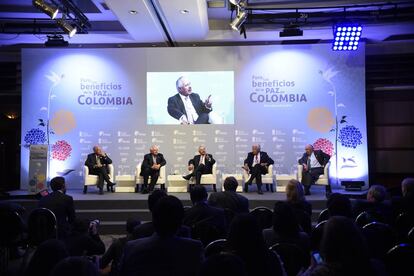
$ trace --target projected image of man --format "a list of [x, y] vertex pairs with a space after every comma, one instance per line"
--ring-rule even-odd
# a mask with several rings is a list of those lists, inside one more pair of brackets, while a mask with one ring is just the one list
[[203, 102], [198, 94], [192, 92], [191, 82], [185, 77], [181, 75], [176, 82], [176, 86], [178, 93], [168, 99], [168, 104], [167, 108], [168, 112], [173, 118], [177, 119], [180, 124], [209, 124], [209, 114], [212, 110], [212, 103], [210, 99], [211, 95]]

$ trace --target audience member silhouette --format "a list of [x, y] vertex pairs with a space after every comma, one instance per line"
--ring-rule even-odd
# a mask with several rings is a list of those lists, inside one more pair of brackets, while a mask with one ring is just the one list
[[230, 251], [240, 257], [244, 262], [246, 267], [247, 275], [255, 276], [270, 275], [283, 275], [284, 271], [280, 259], [276, 253], [268, 249], [264, 241], [262, 234], [255, 218], [249, 214], [240, 214], [234, 218], [230, 226], [227, 241], [228, 239], [228, 246]]
[[87, 258], [78, 256], [72, 256], [74, 257], [69, 257], [62, 260], [54, 267], [50, 275], [53, 276], [75, 276], [73, 275], [80, 276], [98, 276], [99, 272], [97, 266]]
[[180, 200], [172, 195], [159, 199], [153, 209], [152, 217], [155, 233], [150, 237], [129, 241], [125, 247], [123, 258], [121, 262], [121, 275], [196, 275], [204, 258], [204, 251], [202, 243], [196, 240], [178, 237], [176, 234], [182, 223], [184, 215], [184, 209]]
[[215, 207], [219, 207], [219, 208], [232, 210], [235, 214], [242, 213], [249, 213], [249, 202], [247, 198], [242, 195], [237, 193], [238, 182], [235, 177], [230, 176], [225, 179], [223, 184], [224, 188], [224, 192], [217, 192], [210, 194], [208, 200], [208, 204]]

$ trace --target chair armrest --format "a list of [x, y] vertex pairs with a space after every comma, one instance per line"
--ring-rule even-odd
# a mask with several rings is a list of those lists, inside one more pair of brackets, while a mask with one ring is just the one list
[[331, 163], [330, 161], [325, 165], [324, 170], [324, 177], [328, 178], [329, 180], [329, 168]]
[[114, 165], [112, 164], [108, 164], [109, 174], [111, 181], [114, 181]]
[[297, 180], [300, 181], [301, 181], [302, 177], [303, 169], [303, 165], [298, 165], [297, 176]]
[[269, 175], [273, 175], [273, 165], [269, 165], [268, 168], [268, 173]]
[[215, 163], [212, 168], [212, 175], [215, 176], [217, 175], [217, 167], [216, 163]]
[[87, 178], [89, 174], [89, 170], [88, 166], [84, 165], [83, 168], [83, 175], [84, 183], [86, 183], [86, 178]]
[[160, 177], [164, 179], [165, 181], [166, 177], [166, 170], [165, 166], [161, 166], [160, 171]]
[[141, 167], [142, 163], [138, 163], [137, 167], [136, 165], [135, 175], [136, 179], [140, 177], [141, 169]]

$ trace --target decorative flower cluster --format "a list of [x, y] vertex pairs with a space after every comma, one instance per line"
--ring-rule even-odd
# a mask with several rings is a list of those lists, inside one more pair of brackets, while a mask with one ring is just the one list
[[362, 135], [359, 129], [352, 125], [348, 125], [340, 129], [338, 140], [341, 142], [342, 146], [350, 148], [356, 148], [357, 146], [362, 144]]
[[331, 156], [333, 155], [333, 151], [334, 147], [333, 148], [333, 143], [327, 139], [323, 138], [319, 138], [314, 142], [313, 146], [315, 150], [321, 150], [325, 153]]
[[71, 145], [66, 141], [64, 140], [60, 140], [53, 144], [52, 147], [52, 158], [55, 159], [62, 161], [66, 160], [69, 156], [70, 157], [72, 149]]
[[38, 128], [33, 128], [28, 131], [27, 131], [25, 136], [24, 138], [24, 142], [25, 142], [27, 146], [38, 144], [44, 144], [46, 141], [46, 133], [42, 130]]

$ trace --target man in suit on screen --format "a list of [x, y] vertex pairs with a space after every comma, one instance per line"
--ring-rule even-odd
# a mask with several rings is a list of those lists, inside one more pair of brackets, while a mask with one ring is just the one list
[[[86, 159], [85, 164], [89, 169], [89, 174], [96, 175], [98, 176], [98, 181], [97, 186], [99, 189], [99, 193], [103, 195], [103, 190], [104, 180], [107, 184], [107, 190], [114, 192], [113, 185], [117, 185], [111, 181], [109, 177], [109, 170], [108, 165], [113, 163], [112, 161], [106, 153], [104, 152], [100, 146], [97, 145], [93, 147], [93, 153], [89, 154]], [[84, 193], [86, 193], [87, 186], [84, 186]]]
[[[315, 183], [318, 180], [319, 176], [324, 174], [324, 168], [327, 164], [329, 162], [330, 156], [321, 150], [314, 150], [313, 145], [306, 145], [305, 152], [302, 157], [298, 161], [299, 165], [303, 165], [303, 170], [301, 182], [305, 189], [305, 195], [310, 195], [310, 189], [311, 185]], [[328, 196], [331, 192], [331, 188], [328, 184], [326, 187], [326, 193]]]
[[188, 170], [193, 172], [185, 176], [182, 177], [185, 179], [189, 181], [191, 177], [195, 177], [196, 185], [200, 185], [200, 182], [202, 174], [211, 174], [212, 172], [212, 168], [215, 163], [215, 161], [212, 155], [211, 154], [207, 154], [205, 146], [201, 145], [198, 150], [199, 151], [199, 155], [195, 155], [193, 159], [189, 160], [188, 165]]
[[[152, 192], [156, 184], [159, 177], [161, 167], [166, 165], [166, 161], [164, 158], [163, 154], [159, 153], [159, 149], [157, 145], [153, 145], [150, 149], [150, 153], [146, 154], [142, 163], [141, 167], [141, 171], [140, 175], [143, 176], [144, 184], [143, 184], [141, 192], [144, 193]], [[148, 190], [148, 182], [150, 176], [151, 178], [150, 184]], [[138, 192], [138, 184], [135, 191]]]
[[262, 175], [267, 174], [268, 170], [268, 166], [274, 164], [274, 161], [270, 158], [266, 152], [261, 151], [260, 145], [256, 144], [252, 146], [252, 152], [248, 153], [248, 155], [244, 162], [244, 168], [250, 175], [249, 179], [246, 182], [244, 188], [244, 192], [248, 192], [248, 186], [251, 185], [255, 178], [259, 194], [263, 194], [261, 187], [262, 187]]
[[167, 108], [169, 115], [178, 120], [180, 124], [209, 124], [209, 114], [212, 110], [212, 103], [210, 99], [211, 95], [210, 95], [205, 102], [202, 101], [197, 93], [193, 93], [190, 81], [186, 77], [182, 76], [176, 80], [176, 86], [178, 93], [168, 99], [168, 104]]

